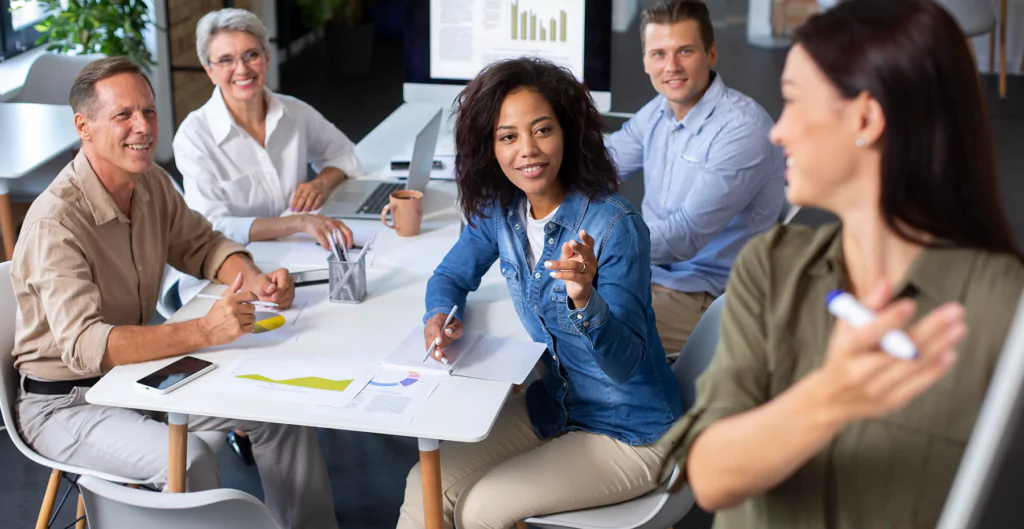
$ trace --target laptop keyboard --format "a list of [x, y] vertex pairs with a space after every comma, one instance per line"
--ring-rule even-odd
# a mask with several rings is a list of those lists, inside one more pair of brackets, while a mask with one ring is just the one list
[[389, 201], [391, 193], [403, 189], [406, 184], [399, 182], [393, 183], [383, 183], [377, 186], [372, 192], [364, 201], [357, 210], [357, 214], [378, 214]]

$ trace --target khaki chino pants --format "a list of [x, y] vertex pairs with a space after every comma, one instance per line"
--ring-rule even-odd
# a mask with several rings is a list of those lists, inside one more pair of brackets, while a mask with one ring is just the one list
[[[479, 443], [443, 442], [440, 447], [443, 510], [446, 528], [473, 529], [483, 528], [504, 529], [527, 517], [612, 504], [633, 499], [653, 490], [661, 480], [660, 471], [670, 446], [659, 441], [649, 445], [631, 446], [601, 435], [578, 431], [570, 432], [551, 439], [541, 440], [535, 435], [528, 416], [524, 393], [510, 399], [500, 414], [489, 436]], [[424, 528], [420, 469], [418, 463], [409, 474], [398, 529]]]
[[704, 292], [691, 293], [676, 291], [658, 284], [651, 283], [652, 305], [655, 315], [657, 329], [667, 357], [672, 358], [677, 357], [698, 322], [711, 304], [716, 298]]

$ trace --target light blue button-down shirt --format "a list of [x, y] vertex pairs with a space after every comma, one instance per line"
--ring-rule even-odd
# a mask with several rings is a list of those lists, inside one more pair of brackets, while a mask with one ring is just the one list
[[721, 76], [713, 72], [713, 80], [702, 98], [682, 120], [676, 120], [667, 100], [660, 95], [648, 103], [606, 141], [623, 180], [643, 168], [645, 192], [642, 204], [642, 214], [651, 231], [652, 282], [681, 292], [706, 292], [717, 296], [723, 292], [732, 266], [740, 250], [751, 237], [770, 228], [778, 220], [784, 201], [784, 158], [781, 151], [770, 144], [767, 136], [774, 122], [763, 108], [748, 96], [726, 87]]

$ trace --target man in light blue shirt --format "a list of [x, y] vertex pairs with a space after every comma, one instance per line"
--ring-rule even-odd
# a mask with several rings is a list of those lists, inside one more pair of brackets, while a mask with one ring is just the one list
[[623, 180], [643, 168], [645, 191], [641, 212], [651, 231], [652, 292], [658, 330], [667, 354], [677, 353], [712, 300], [724, 292], [729, 272], [741, 248], [751, 237], [770, 228], [779, 218], [784, 200], [784, 159], [782, 153], [771, 145], [767, 137], [774, 120], [752, 98], [726, 87], [721, 76], [711, 69], [718, 60], [708, 7], [699, 0], [666, 0], [644, 11], [641, 24], [645, 70], [659, 94], [606, 141]]

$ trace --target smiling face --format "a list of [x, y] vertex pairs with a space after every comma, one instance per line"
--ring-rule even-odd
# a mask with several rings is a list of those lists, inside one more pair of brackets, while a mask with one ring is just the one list
[[879, 103], [864, 92], [851, 100], [844, 98], [801, 46], [797, 45], [789, 51], [781, 82], [784, 107], [780, 118], [770, 132], [770, 140], [783, 148], [786, 158], [787, 198], [791, 204], [813, 206], [839, 213], [855, 202], [877, 202], [880, 191], [880, 153], [876, 144], [884, 130], [884, 118]]
[[701, 35], [699, 23], [695, 20], [684, 20], [673, 24], [648, 24], [644, 30], [644, 70], [650, 76], [652, 84], [657, 91], [668, 100], [677, 118], [681, 119], [700, 100], [710, 83], [710, 68], [717, 63], [717, 47], [713, 44], [706, 50]]
[[209, 65], [204, 67], [211, 81], [219, 87], [225, 98], [241, 102], [249, 102], [262, 96], [268, 65], [268, 57], [259, 40], [254, 36], [246, 32], [234, 31], [224, 31], [216, 34], [210, 41], [208, 48]]
[[94, 170], [99, 174], [108, 174], [112, 172], [130, 175], [138, 175], [152, 167], [159, 130], [153, 93], [148, 83], [139, 74], [123, 73], [101, 80], [95, 84], [92, 102], [86, 112], [75, 114], [75, 124]]
[[494, 133], [494, 155], [506, 177], [529, 197], [558, 195], [559, 200], [564, 192], [558, 177], [563, 155], [563, 131], [549, 102], [537, 92], [528, 88], [521, 88], [509, 93], [503, 100]]

